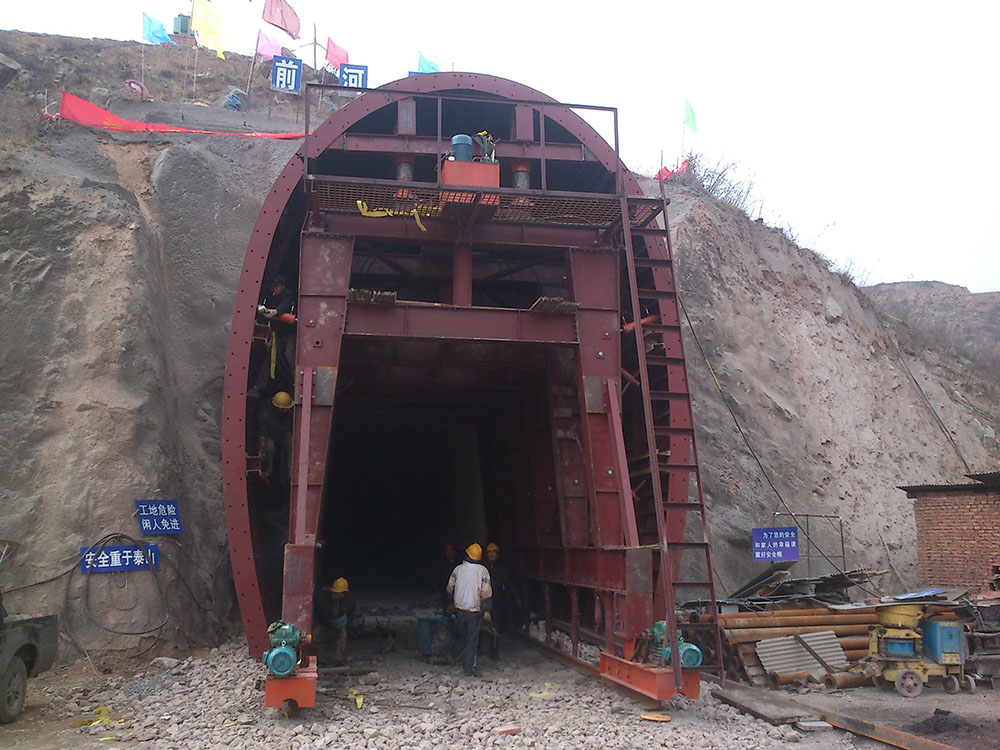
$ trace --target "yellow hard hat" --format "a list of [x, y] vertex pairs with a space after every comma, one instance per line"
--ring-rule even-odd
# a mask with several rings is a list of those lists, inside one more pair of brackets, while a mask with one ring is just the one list
[[481, 561], [483, 552], [481, 545], [477, 543], [473, 543], [466, 548], [465, 553], [472, 561]]
[[349, 588], [348, 582], [346, 578], [340, 577], [335, 580], [329, 588], [330, 591], [336, 593], [343, 593], [348, 592]]
[[496, 543], [492, 542], [486, 546], [486, 552], [499, 552], [500, 550], [499, 546]]
[[272, 405], [278, 409], [285, 410], [292, 408], [293, 400], [290, 394], [285, 391], [277, 391], [272, 398]]

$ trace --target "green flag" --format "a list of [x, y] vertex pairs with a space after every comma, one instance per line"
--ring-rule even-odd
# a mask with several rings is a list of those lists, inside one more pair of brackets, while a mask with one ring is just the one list
[[690, 129], [692, 133], [697, 133], [697, 124], [694, 111], [689, 101], [685, 98], [685, 103], [684, 124]]

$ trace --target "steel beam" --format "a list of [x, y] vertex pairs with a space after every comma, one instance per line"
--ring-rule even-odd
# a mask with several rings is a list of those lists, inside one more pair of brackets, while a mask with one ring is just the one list
[[[576, 586], [625, 596], [631, 591], [652, 596], [653, 561], [654, 550], [646, 548], [626, 549], [621, 547], [609, 549], [590, 547], [585, 548], [543, 549], [525, 547], [518, 550], [514, 571], [518, 576], [540, 581], [570, 586]], [[642, 628], [648, 627], [650, 623], [646, 622]]]
[[355, 303], [351, 305], [347, 318], [346, 333], [353, 336], [401, 337], [423, 339], [561, 344], [576, 344], [577, 337], [572, 316], [558, 313], [537, 313], [525, 310], [477, 307], [464, 307], [419, 303], [384, 305]]
[[[407, 134], [345, 133], [335, 139], [328, 148], [335, 151], [382, 153], [389, 154], [442, 155], [450, 149], [450, 144], [439, 141], [435, 136], [420, 136]], [[597, 158], [581, 144], [567, 144], [546, 142], [545, 147], [545, 161], [596, 162]], [[496, 146], [496, 156], [500, 159], [541, 159], [541, 144], [534, 142], [497, 141]]]
[[295, 368], [297, 378], [293, 424], [293, 449], [289, 541], [285, 548], [282, 600], [282, 619], [297, 626], [305, 633], [312, 633], [313, 598], [316, 548], [331, 432], [336, 379], [345, 322], [354, 238], [335, 237], [304, 231], [300, 239], [299, 292], [297, 314]]
[[[469, 228], [468, 235], [469, 243], [481, 247], [515, 247], [522, 250], [526, 247], [576, 248], [595, 250], [603, 249], [600, 244], [600, 230], [592, 228], [546, 225], [481, 223]], [[322, 218], [326, 229], [332, 233], [387, 240], [410, 240], [426, 244], [442, 244], [453, 245], [458, 241], [460, 233], [456, 223], [442, 219], [422, 218], [424, 229], [419, 228], [412, 218], [398, 216], [375, 218], [360, 215], [325, 213]]]

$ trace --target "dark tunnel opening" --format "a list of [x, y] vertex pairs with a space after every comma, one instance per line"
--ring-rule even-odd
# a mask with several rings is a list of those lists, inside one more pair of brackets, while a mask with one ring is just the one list
[[451, 423], [400, 413], [397, 418], [384, 417], [380, 420], [347, 418], [337, 422], [331, 446], [331, 467], [321, 530], [324, 541], [318, 578], [322, 586], [340, 576], [347, 577], [355, 591], [364, 598], [405, 597], [428, 600], [434, 597], [437, 570], [445, 541], [452, 541], [459, 550], [476, 540], [485, 546], [486, 530], [481, 456], [475, 424]]

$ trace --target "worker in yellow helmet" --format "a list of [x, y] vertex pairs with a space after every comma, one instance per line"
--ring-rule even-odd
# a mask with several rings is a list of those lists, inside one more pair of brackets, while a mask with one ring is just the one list
[[478, 647], [480, 625], [484, 618], [489, 619], [489, 611], [484, 612], [484, 604], [492, 595], [489, 573], [482, 563], [483, 549], [477, 542], [466, 547], [464, 561], [453, 570], [447, 586], [447, 592], [453, 596], [464, 671], [466, 675], [472, 676], [476, 675], [476, 659]]
[[356, 614], [357, 606], [356, 602], [349, 589], [349, 584], [346, 578], [340, 577], [333, 581], [332, 585], [325, 589], [326, 595], [317, 598], [315, 616], [319, 640], [325, 640], [324, 631], [329, 630], [329, 639], [333, 644], [333, 661], [335, 666], [344, 664], [348, 619]]

